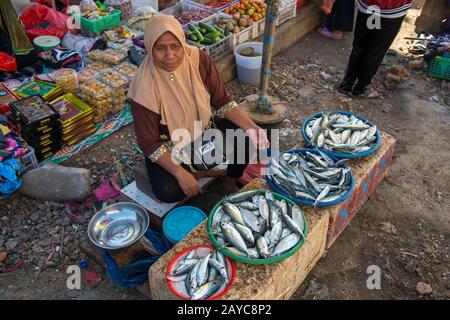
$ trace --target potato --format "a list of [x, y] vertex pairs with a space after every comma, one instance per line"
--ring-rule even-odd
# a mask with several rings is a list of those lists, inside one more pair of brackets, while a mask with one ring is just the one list
[[233, 25], [233, 26], [237, 26], [238, 24], [238, 20], [236, 20], [232, 19], [231, 22]]
[[242, 15], [241, 18], [248, 20], [251, 18], [247, 15]]
[[241, 15], [238, 13], [234, 14], [233, 15], [233, 19], [237, 21], [239, 21]]
[[249, 27], [253, 25], [254, 23], [254, 21], [250, 19], [247, 21], [247, 26]]
[[235, 26], [232, 31], [235, 35], [236, 34], [240, 32], [240, 28], [237, 26]]
[[229, 22], [227, 22], [226, 26], [227, 26], [229, 30], [233, 30], [234, 28], [234, 27], [233, 23]]
[[247, 28], [245, 26], [241, 26], [239, 27], [240, 31], [242, 31]]
[[246, 27], [248, 23], [247, 19], [242, 18], [240, 19], [239, 20], [239, 27]]

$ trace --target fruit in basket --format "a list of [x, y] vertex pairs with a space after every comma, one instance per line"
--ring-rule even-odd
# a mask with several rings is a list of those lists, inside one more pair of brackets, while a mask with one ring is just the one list
[[251, 20], [255, 21], [259, 21], [265, 17], [267, 5], [264, 2], [260, 1], [241, 0], [240, 3], [235, 4], [224, 10], [224, 13], [234, 15], [232, 16], [239, 14], [240, 16], [247, 15]]

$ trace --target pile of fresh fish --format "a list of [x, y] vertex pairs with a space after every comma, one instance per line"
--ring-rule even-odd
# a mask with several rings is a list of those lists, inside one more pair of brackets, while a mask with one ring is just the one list
[[227, 263], [223, 254], [215, 250], [209, 252], [203, 257], [199, 257], [196, 250], [192, 250], [181, 260], [177, 264], [167, 278], [173, 282], [184, 282], [186, 291], [192, 300], [201, 300], [215, 295], [221, 289], [223, 285], [229, 283], [231, 274]]
[[251, 190], [238, 193], [226, 198], [214, 213], [212, 220], [212, 235], [228, 252], [252, 259], [265, 259], [280, 256], [295, 247], [304, 236], [305, 224], [303, 213], [298, 206], [293, 206], [284, 200], [276, 200], [272, 192], [267, 191], [263, 194], [258, 190]]
[[317, 154], [307, 151], [304, 153], [284, 153], [277, 157], [272, 157], [267, 173], [270, 180], [281, 190], [286, 194], [294, 198], [307, 201], [314, 205], [316, 205], [337, 200], [347, 192], [351, 187], [351, 170], [345, 167], [346, 159], [335, 161], [318, 149]]
[[305, 128], [306, 135], [317, 147], [326, 149], [337, 153], [354, 154], [367, 151], [376, 144], [377, 136], [376, 137], [377, 128], [357, 118], [353, 115], [347, 115], [339, 113], [330, 113], [322, 112], [320, 117], [314, 119], [308, 122]]

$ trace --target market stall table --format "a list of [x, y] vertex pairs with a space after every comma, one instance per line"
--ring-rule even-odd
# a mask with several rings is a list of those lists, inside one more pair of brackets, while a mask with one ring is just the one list
[[[288, 299], [292, 296], [322, 255], [324, 251], [329, 218], [327, 210], [309, 207], [304, 209], [310, 231], [307, 237], [309, 242], [304, 245], [292, 256], [279, 263], [262, 265], [245, 264], [236, 262], [236, 278], [232, 287], [221, 299], [231, 300], [238, 299]], [[205, 221], [195, 229], [185, 238], [159, 259], [149, 270], [149, 284], [153, 299], [171, 300], [178, 299], [170, 290], [165, 279], [166, 269], [169, 263], [175, 255], [190, 246], [209, 244], [210, 242], [207, 234]], [[255, 179], [241, 190], [264, 189], [269, 189], [264, 179]]]

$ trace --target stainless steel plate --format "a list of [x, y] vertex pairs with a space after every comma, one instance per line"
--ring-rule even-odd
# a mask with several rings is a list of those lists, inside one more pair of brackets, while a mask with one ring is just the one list
[[127, 247], [140, 239], [147, 230], [149, 223], [149, 218], [145, 209], [137, 204], [129, 202], [121, 202], [109, 206], [96, 213], [88, 225], [88, 236], [93, 243], [99, 247], [112, 250]]

